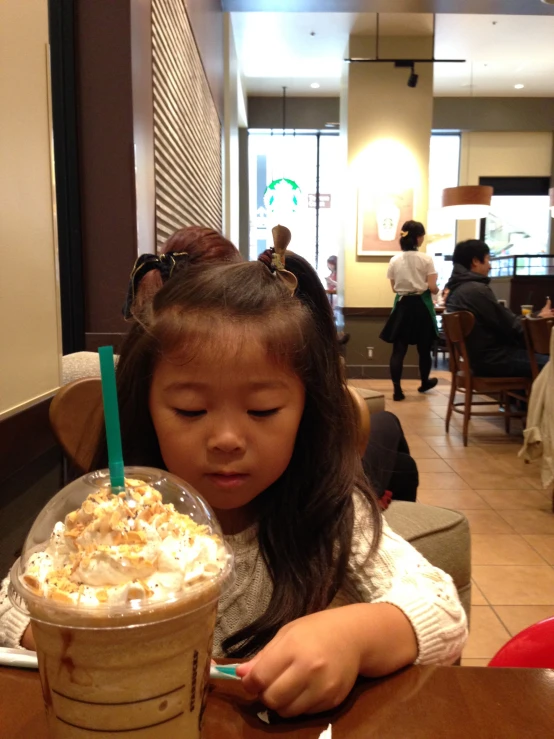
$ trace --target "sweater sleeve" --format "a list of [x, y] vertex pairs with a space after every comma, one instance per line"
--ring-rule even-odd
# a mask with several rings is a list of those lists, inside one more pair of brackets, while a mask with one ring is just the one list
[[459, 658], [468, 636], [467, 619], [451, 577], [441, 570], [433, 566], [407, 542], [393, 532], [384, 520], [381, 539], [376, 553], [369, 559], [370, 538], [368, 534], [372, 527], [369, 505], [356, 494], [355, 499], [355, 521], [353, 543], [350, 561], [350, 568], [355, 585], [362, 600], [369, 603], [389, 603], [400, 609], [410, 621], [416, 635], [418, 646], [418, 657], [416, 662], [420, 664], [450, 664]]
[[20, 647], [21, 639], [29, 623], [30, 619], [15, 608], [11, 603], [8, 596], [9, 577], [6, 577], [2, 582], [0, 590], [0, 646], [4, 647], [15, 648]]

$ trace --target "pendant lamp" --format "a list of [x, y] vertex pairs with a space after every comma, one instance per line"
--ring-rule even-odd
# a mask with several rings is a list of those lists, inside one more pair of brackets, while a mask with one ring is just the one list
[[444, 189], [442, 195], [442, 207], [448, 210], [457, 220], [474, 219], [478, 219], [486, 217], [490, 210], [493, 188], [489, 186], [473, 185], [459, 186]]
[[[490, 213], [491, 200], [493, 193], [493, 188], [489, 186], [479, 185], [460, 185], [456, 187], [444, 188], [442, 194], [442, 207], [445, 209], [458, 220], [469, 220], [485, 218]], [[467, 174], [469, 177], [470, 169], [471, 144], [468, 140], [467, 149]], [[473, 79], [474, 66], [472, 61], [471, 66], [471, 97], [473, 97], [474, 90]]]

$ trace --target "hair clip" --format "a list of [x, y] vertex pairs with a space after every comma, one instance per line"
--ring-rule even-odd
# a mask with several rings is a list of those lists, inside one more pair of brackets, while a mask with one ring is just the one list
[[401, 231], [400, 234], [401, 237], [404, 238], [409, 235], [409, 231]]
[[287, 247], [290, 243], [291, 239], [291, 231], [286, 227], [278, 225], [272, 229], [272, 233], [274, 244], [272, 252], [271, 265], [272, 270], [286, 285], [293, 295], [298, 285], [297, 277], [285, 268], [285, 255]]
[[144, 254], [138, 257], [133, 267], [130, 277], [126, 300], [123, 310], [124, 318], [128, 320], [133, 316], [132, 310], [140, 282], [147, 273], [152, 270], [159, 270], [163, 284], [172, 276], [174, 269], [178, 262], [188, 257], [188, 252], [168, 252], [170, 253], [157, 255], [153, 254]]

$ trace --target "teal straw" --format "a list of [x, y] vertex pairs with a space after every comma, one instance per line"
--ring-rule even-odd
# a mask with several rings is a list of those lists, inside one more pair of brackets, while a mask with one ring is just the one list
[[113, 352], [113, 346], [103, 346], [98, 349], [99, 354], [102, 391], [108, 454], [109, 469], [112, 492], [116, 494], [125, 490], [124, 477], [124, 468], [121, 437]]

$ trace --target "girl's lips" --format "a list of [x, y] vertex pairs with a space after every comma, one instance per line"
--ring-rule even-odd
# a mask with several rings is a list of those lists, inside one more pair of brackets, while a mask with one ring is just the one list
[[247, 474], [223, 474], [213, 473], [207, 475], [210, 480], [219, 487], [228, 489], [240, 486], [247, 480], [248, 476]]

